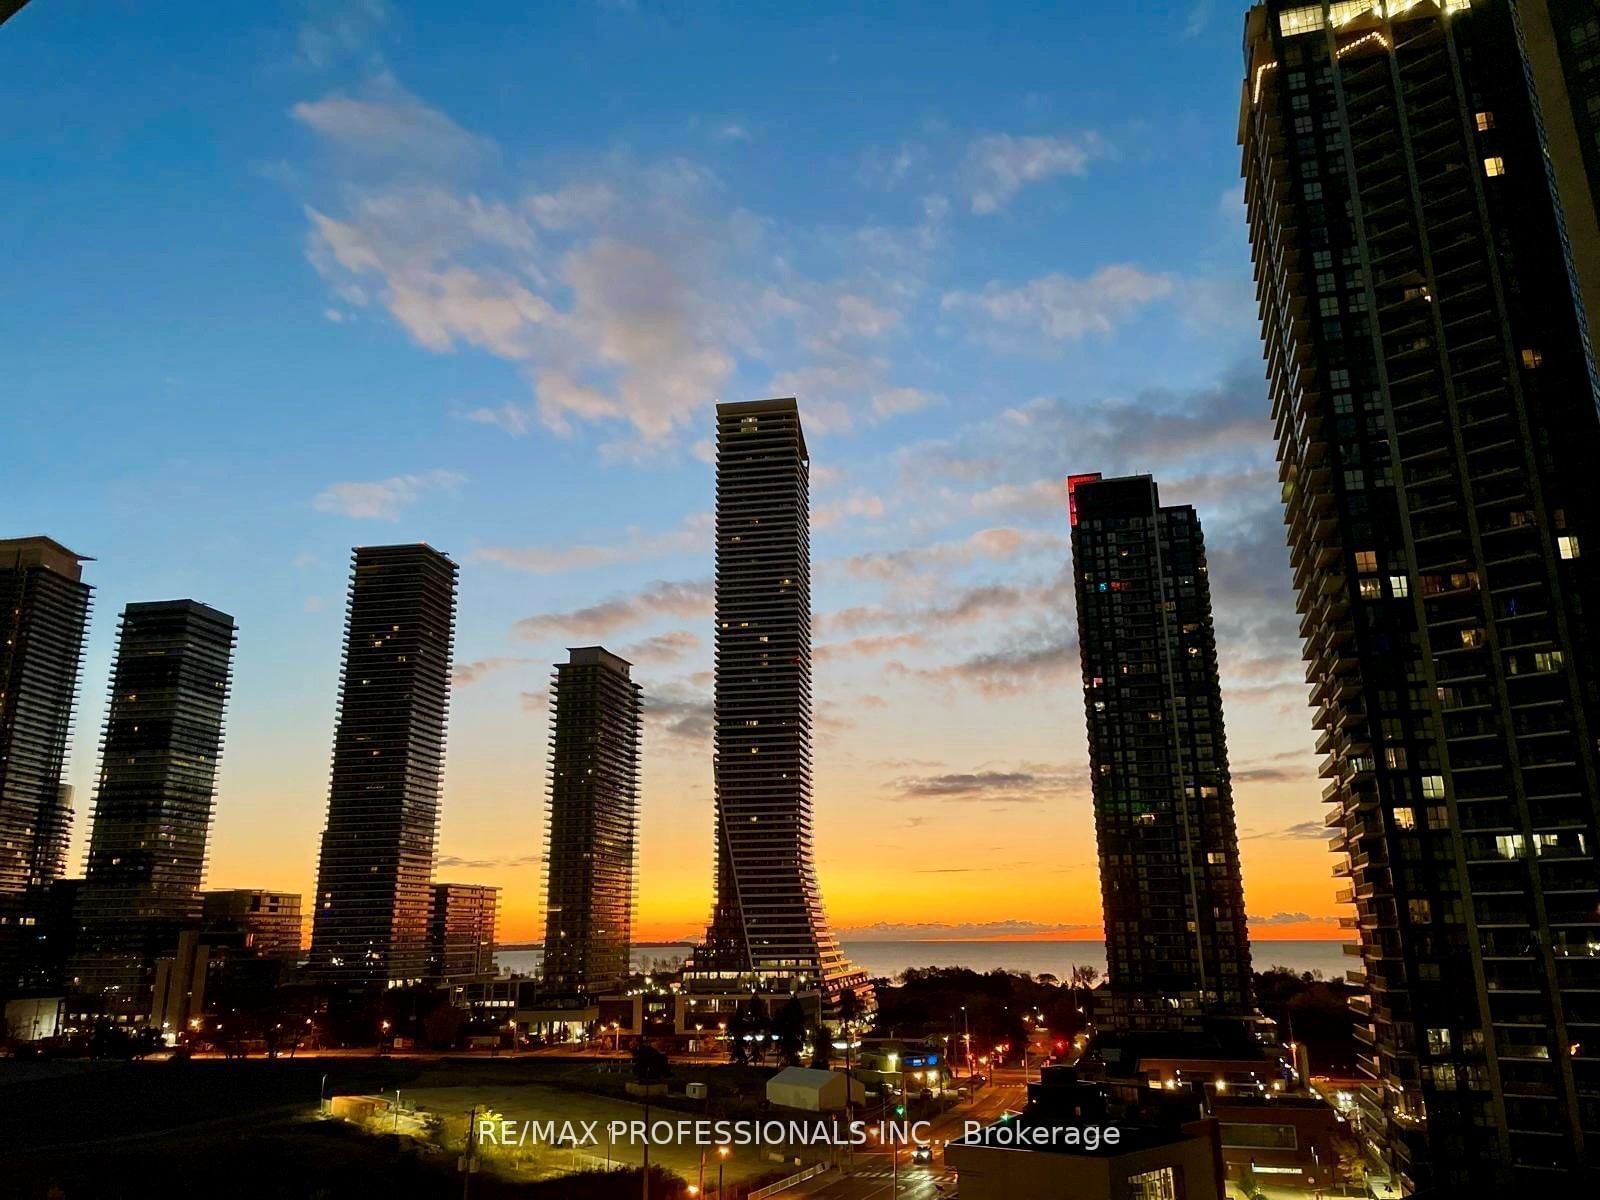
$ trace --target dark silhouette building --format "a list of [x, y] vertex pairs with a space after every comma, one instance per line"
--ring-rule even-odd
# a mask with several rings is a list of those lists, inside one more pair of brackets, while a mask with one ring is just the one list
[[618, 986], [630, 973], [631, 927], [635, 894], [641, 718], [640, 686], [630, 679], [630, 663], [597, 646], [570, 649], [568, 662], [556, 665], [552, 682], [546, 925], [543, 973], [544, 988], [553, 993], [599, 993]]
[[429, 959], [428, 978], [434, 982], [455, 983], [495, 976], [496, 931], [499, 889], [489, 885], [458, 883], [434, 883], [429, 928]]
[[327, 982], [376, 987], [420, 981], [426, 975], [434, 864], [444, 757], [457, 567], [448, 557], [424, 544], [360, 547], [354, 551], [327, 823], [322, 840], [310, 959], [313, 972]]
[[1108, 985], [1101, 1023], [1116, 1031], [1200, 1031], [1208, 1017], [1245, 1019], [1252, 1015], [1250, 957], [1203, 534], [1192, 506], [1161, 506], [1156, 483], [1149, 475], [1112, 479], [1083, 474], [1069, 479], [1069, 503], [1079, 638], [1107, 945]]
[[156, 959], [173, 951], [180, 931], [200, 921], [201, 892], [236, 634], [232, 616], [190, 599], [128, 604], [122, 614], [102, 742], [102, 760], [84, 879], [78, 896], [79, 937], [71, 968], [73, 990], [99, 1004], [101, 1010], [124, 1021], [147, 1018]]
[[865, 987], [865, 976], [849, 967], [826, 921], [814, 870], [812, 836], [812, 674], [809, 535], [809, 459], [796, 401], [792, 398], [717, 405], [714, 771], [717, 851], [715, 903], [705, 942], [693, 955], [696, 987], [763, 979], [817, 987], [830, 1005], [844, 987]]
[[242, 944], [255, 954], [282, 959], [292, 964], [300, 957], [302, 942], [302, 902], [300, 894], [253, 889], [208, 890], [202, 894], [202, 928], [207, 935], [239, 933], [243, 935]]
[[1331, 832], [1340, 840], [1341, 901], [1354, 903], [1361, 962], [1362, 1132], [1405, 1190], [1566, 1193], [1564, 1174], [1600, 1163], [1600, 874], [1597, 870], [1597, 578], [1597, 378], [1589, 333], [1600, 263], [1594, 200], [1600, 23], [1595, 4], [1568, 0], [1431, 0], [1413, 4], [1256, 5], [1247, 16], [1240, 142], [1285, 516]]
[[27, 930], [36, 926], [48, 887], [64, 874], [71, 820], [71, 789], [62, 783], [92, 591], [81, 579], [81, 564], [87, 560], [46, 537], [0, 540], [0, 995], [22, 985], [31, 972], [24, 961]]

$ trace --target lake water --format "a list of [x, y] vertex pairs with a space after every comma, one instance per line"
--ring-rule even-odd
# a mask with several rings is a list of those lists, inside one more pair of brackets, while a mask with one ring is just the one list
[[[1028, 941], [846, 941], [842, 946], [849, 960], [873, 976], [896, 977], [909, 967], [960, 966], [983, 972], [996, 969], [1069, 978], [1072, 965], [1090, 965], [1103, 973], [1106, 965], [1104, 941], [1037, 942]], [[1253, 940], [1252, 945], [1254, 970], [1284, 965], [1297, 973], [1312, 972], [1327, 978], [1342, 977], [1347, 968], [1360, 962], [1344, 954], [1340, 943], [1327, 941]], [[636, 971], [680, 961], [691, 947], [635, 947], [632, 957]], [[501, 951], [497, 957], [502, 973], [534, 974], [543, 959], [538, 950]]]

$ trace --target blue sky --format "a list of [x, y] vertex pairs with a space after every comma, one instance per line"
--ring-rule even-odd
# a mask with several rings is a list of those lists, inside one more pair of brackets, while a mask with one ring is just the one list
[[[578, 3], [425, 5], [374, 0], [226, 5], [35, 1], [0, 31], [5, 128], [0, 507], [9, 534], [47, 532], [88, 556], [97, 599], [73, 761], [82, 841], [117, 611], [127, 601], [189, 594], [235, 614], [242, 630], [212, 853], [213, 883], [310, 888], [325, 792], [349, 546], [426, 539], [463, 564], [441, 874], [503, 884], [514, 933], [537, 925], [547, 666], [565, 645], [599, 641], [634, 656], [651, 699], [640, 915], [655, 932], [692, 928], [710, 901], [708, 433], [715, 399], [798, 396], [813, 452], [819, 712], [818, 841], [824, 891], [841, 925], [971, 932], [993, 922], [1090, 932], [1098, 917], [1060, 479], [1068, 470], [1153, 470], [1168, 502], [1195, 502], [1209, 530], [1251, 912], [1284, 928], [1329, 911], [1312, 761], [1279, 519], [1235, 148], [1243, 10], [1214, 3], [1077, 6]], [[1059, 843], [1047, 857], [992, 830], [1046, 828]], [[1016, 889], [1022, 866], [1048, 876], [1047, 899]], [[885, 892], [884, 859], [915, 863]]]

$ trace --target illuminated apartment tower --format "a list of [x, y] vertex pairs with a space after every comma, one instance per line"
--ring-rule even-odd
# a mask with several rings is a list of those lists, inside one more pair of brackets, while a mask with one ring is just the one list
[[327, 823], [322, 839], [310, 964], [320, 979], [355, 986], [392, 986], [420, 980], [426, 975], [434, 861], [444, 757], [457, 566], [443, 554], [424, 544], [360, 547], [354, 551]]
[[122, 614], [102, 742], [102, 766], [95, 800], [85, 875], [76, 903], [81, 930], [71, 968], [75, 992], [99, 999], [106, 1012], [126, 1019], [146, 1017], [157, 958], [174, 952], [179, 932], [200, 923], [203, 878], [236, 633], [233, 617], [191, 599], [128, 604]]
[[1250, 959], [1203, 535], [1192, 506], [1160, 506], [1156, 482], [1148, 476], [1108, 479], [1086, 474], [1069, 479], [1071, 539], [1108, 961], [1108, 1011], [1101, 1024], [1118, 1031], [1201, 1031], [1208, 1018], [1244, 1019], [1252, 1015]]
[[70, 789], [62, 783], [92, 589], [81, 581], [81, 563], [87, 560], [45, 537], [0, 540], [0, 995], [16, 986], [29, 971], [21, 958], [32, 939], [22, 931], [36, 928], [43, 894], [64, 872], [71, 822]]
[[1494, 0], [1390, 4], [1259, 5], [1247, 16], [1240, 138], [1280, 475], [1331, 832], [1340, 846], [1341, 901], [1353, 902], [1369, 999], [1361, 1001], [1363, 1134], [1407, 1189], [1568, 1192], [1567, 1174], [1600, 1163], [1600, 883], [1596, 862], [1600, 580], [1597, 390], [1583, 302], [1600, 271], [1593, 183], [1595, 115], [1600, 112], [1600, 18], [1593, 3]]
[[829, 1004], [843, 987], [859, 987], [865, 977], [848, 966], [825, 920], [813, 865], [809, 517], [809, 459], [795, 399], [776, 399], [717, 406], [714, 771], [716, 822], [716, 898], [704, 945], [694, 954], [694, 967], [702, 976], [767, 977], [820, 988]]
[[634, 898], [641, 725], [640, 686], [630, 679], [630, 663], [598, 646], [570, 649], [568, 662], [556, 665], [551, 688], [552, 728], [550, 743], [548, 885], [543, 981], [548, 992], [595, 994], [619, 986], [629, 973], [631, 923]]

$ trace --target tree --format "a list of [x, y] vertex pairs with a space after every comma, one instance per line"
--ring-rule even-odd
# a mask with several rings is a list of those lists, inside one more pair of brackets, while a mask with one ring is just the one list
[[831, 1069], [832, 1035], [826, 1026], [820, 1023], [813, 1031], [810, 1067], [814, 1069], [827, 1070]]
[[727, 1031], [730, 1062], [741, 1066], [749, 1064], [751, 1055], [752, 1040], [755, 1026], [751, 1011], [752, 1001], [737, 1006], [730, 1018]]
[[632, 1056], [632, 1068], [636, 1081], [643, 1086], [662, 1081], [670, 1075], [670, 1064], [665, 1054], [642, 1039], [635, 1047]]
[[861, 1018], [863, 1006], [859, 994], [853, 989], [847, 989], [839, 995], [838, 1004], [840, 1023], [847, 1040], [852, 1030]]
[[772, 1023], [772, 1036], [783, 1059], [788, 1066], [798, 1066], [801, 1062], [806, 1036], [806, 1012], [797, 997], [792, 997], [779, 1011]]
[[1095, 966], [1088, 964], [1080, 965], [1074, 964], [1070, 971], [1070, 986], [1082, 992], [1082, 1005], [1087, 1008], [1089, 998], [1089, 994], [1095, 986], [1099, 978], [1099, 971]]

